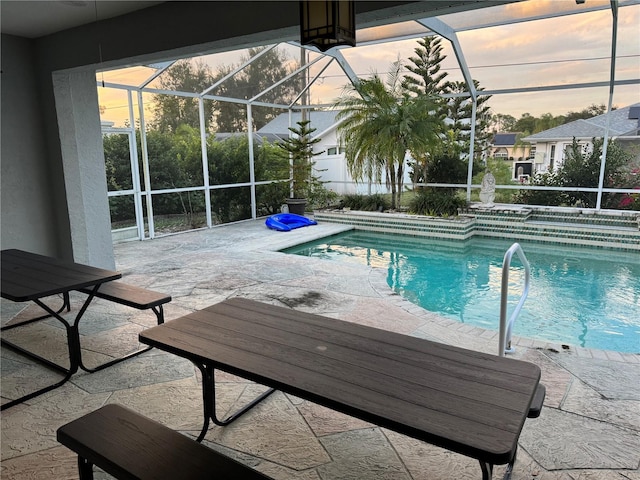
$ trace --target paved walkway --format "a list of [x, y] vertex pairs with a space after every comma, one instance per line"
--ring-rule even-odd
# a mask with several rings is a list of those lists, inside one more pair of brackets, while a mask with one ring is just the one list
[[[277, 253], [278, 249], [345, 230], [343, 226], [325, 224], [284, 233], [267, 230], [259, 220], [140, 242], [123, 243], [116, 246], [117, 268], [124, 274], [124, 280], [171, 294], [174, 300], [165, 309], [168, 320], [235, 295], [493, 353], [497, 352], [497, 334], [440, 318], [391, 293], [382, 270]], [[547, 396], [541, 417], [525, 422], [513, 479], [579, 479], [583, 480], [640, 479], [640, 356], [571, 348], [521, 339], [514, 357], [533, 362], [541, 366]], [[411, 480], [480, 479], [477, 462], [278, 392], [233, 424], [225, 428], [211, 427], [204, 442], [277, 479], [324, 480], [334, 479]], [[79, 373], [61, 388], [1, 413], [1, 478], [6, 479], [77, 479], [76, 456], [55, 441], [57, 427], [107, 403], [120, 403], [193, 437], [201, 428], [201, 390], [196, 370], [190, 363], [155, 350], [94, 374]], [[97, 300], [81, 321], [85, 363], [92, 365], [137, 347], [137, 332], [154, 324], [156, 316]], [[2, 348], [2, 401], [52, 380], [53, 373], [26, 364], [20, 357]], [[24, 345], [32, 344], [55, 359], [65, 359], [64, 331], [50, 321], [3, 333]], [[221, 396], [220, 411], [230, 410], [263, 388], [223, 373], [218, 378]], [[2, 324], [33, 314], [36, 308], [2, 301]], [[500, 478], [504, 468], [497, 468], [493, 478]], [[72, 302], [77, 311], [79, 296]], [[97, 473], [98, 480], [110, 477]]]

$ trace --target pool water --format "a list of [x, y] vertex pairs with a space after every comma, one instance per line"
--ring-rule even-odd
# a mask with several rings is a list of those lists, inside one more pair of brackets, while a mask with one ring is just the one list
[[[514, 335], [591, 348], [634, 353], [640, 353], [640, 253], [523, 242], [519, 242], [531, 267], [530, 291], [522, 311], [513, 328]], [[398, 294], [427, 310], [458, 321], [498, 331], [503, 257], [513, 241], [483, 238], [475, 238], [464, 242], [435, 240], [401, 235], [389, 235], [360, 231], [352, 231], [284, 250], [289, 253], [345, 262], [354, 262], [387, 270], [387, 283]], [[525, 272], [518, 256], [513, 255], [509, 277], [509, 315], [518, 302], [523, 289]]]

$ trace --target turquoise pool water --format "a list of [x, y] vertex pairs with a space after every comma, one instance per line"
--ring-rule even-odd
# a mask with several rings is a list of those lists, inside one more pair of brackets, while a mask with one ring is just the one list
[[[514, 335], [585, 347], [635, 353], [640, 352], [640, 253], [520, 242], [531, 267], [531, 287], [523, 309], [514, 326]], [[433, 240], [399, 235], [387, 235], [361, 231], [352, 231], [284, 250], [289, 253], [346, 262], [353, 262], [387, 269], [387, 282], [392, 289], [410, 301], [440, 315], [484, 328], [498, 330], [503, 256], [513, 242], [493, 239], [472, 239], [466, 242]], [[524, 268], [515, 254], [510, 272], [509, 314], [518, 302], [524, 282]]]

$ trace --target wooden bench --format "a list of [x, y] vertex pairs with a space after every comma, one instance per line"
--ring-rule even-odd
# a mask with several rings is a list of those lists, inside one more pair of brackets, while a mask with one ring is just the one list
[[118, 479], [133, 480], [155, 479], [182, 480], [206, 479], [211, 480], [235, 479], [252, 480], [268, 480], [268, 477], [161, 424], [120, 405], [110, 404], [60, 427], [57, 431], [57, 440], [62, 444], [78, 454], [79, 480], [93, 480], [93, 464]]
[[[119, 281], [111, 281], [101, 285], [95, 295], [95, 297], [134, 308], [140, 310], [151, 310], [156, 314], [158, 326], [164, 322], [164, 316], [163, 305], [171, 301], [171, 296], [155, 291], [132, 285]], [[94, 372], [103, 369], [149, 350], [153, 347], [146, 347], [131, 353], [89, 369], [81, 361], [80, 365], [83, 370], [90, 372]], [[80, 289], [81, 293], [92, 294], [92, 289], [88, 288]]]

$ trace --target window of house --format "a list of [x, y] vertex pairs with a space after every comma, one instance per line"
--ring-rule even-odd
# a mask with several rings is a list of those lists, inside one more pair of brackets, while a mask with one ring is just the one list
[[343, 147], [328, 147], [326, 152], [328, 156], [329, 155], [333, 155], [344, 154], [345, 152], [345, 148]]
[[526, 158], [530, 159], [534, 159], [536, 155], [536, 146], [531, 146], [529, 152], [528, 157]]
[[508, 158], [508, 153], [507, 149], [501, 148], [499, 149], [497, 149], [494, 154], [494, 158], [499, 159], [507, 160]]

